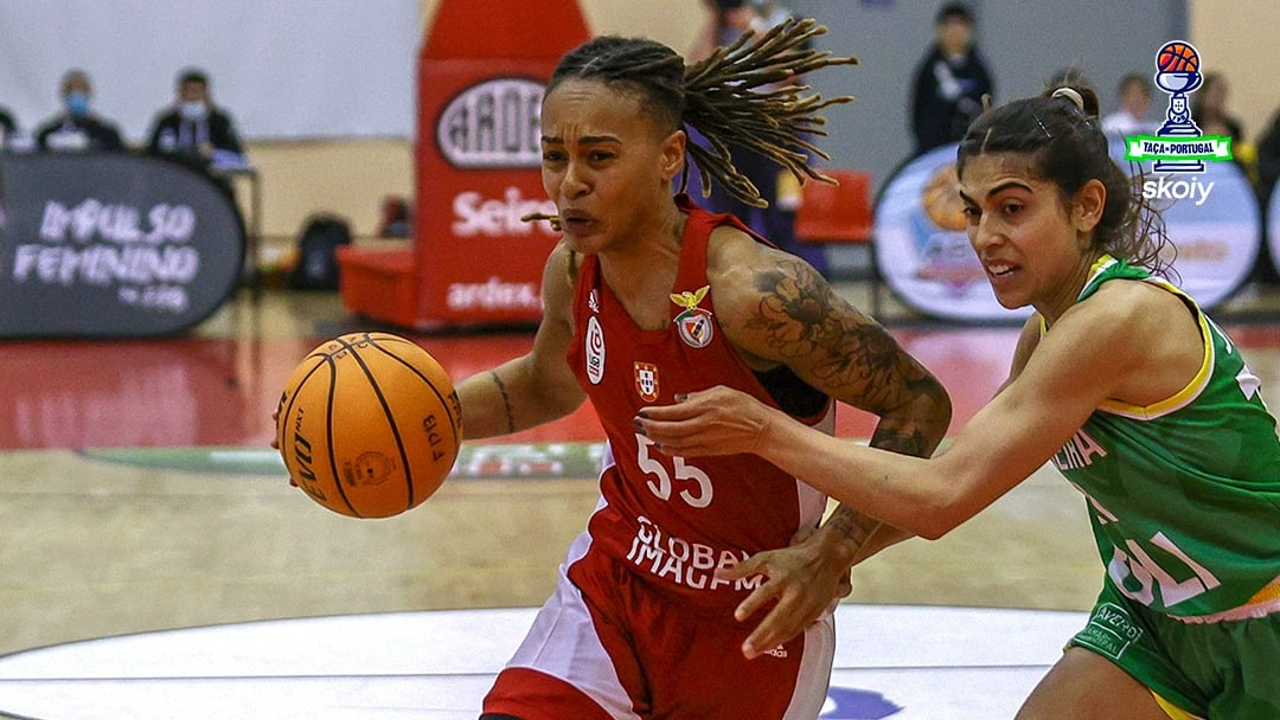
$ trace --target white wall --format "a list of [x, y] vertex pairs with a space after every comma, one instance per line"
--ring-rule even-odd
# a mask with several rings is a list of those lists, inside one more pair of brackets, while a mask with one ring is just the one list
[[1280, 108], [1280, 61], [1275, 54], [1277, 42], [1280, 37], [1280, 3], [1273, 0], [1244, 0], [1228, 3], [1211, 0], [1189, 0], [1190, 38], [1210, 70], [1218, 70], [1225, 74], [1229, 87], [1228, 106], [1237, 113], [1243, 123], [1246, 140], [1256, 143], [1267, 124]]
[[414, 70], [420, 36], [420, 8], [416, 0], [203, 0], [180, 2], [157, 0], [6, 0], [0, 4], [0, 58], [0, 104], [11, 109], [28, 130], [60, 111], [60, 77], [71, 67], [86, 70], [94, 84], [93, 106], [99, 113], [117, 123], [129, 142], [144, 142], [156, 112], [174, 100], [176, 74], [185, 67], [198, 66], [210, 74], [215, 99], [231, 111], [243, 136], [252, 139], [373, 136], [409, 137], [414, 131]]
[[[1040, 0], [972, 0], [982, 20], [980, 41], [993, 62], [1002, 99], [1033, 92], [1052, 71], [1073, 61], [1083, 61], [1105, 99], [1123, 71], [1147, 67], [1161, 39], [1186, 31], [1212, 67], [1226, 72], [1232, 83], [1231, 102], [1254, 134], [1280, 103], [1280, 64], [1269, 57], [1280, 20], [1280, 4], [1271, 0], [1245, 0], [1229, 5], [1208, 0], [1133, 0], [1109, 4], [1109, 10], [1098, 13], [1096, 2]], [[818, 85], [826, 93], [853, 93], [854, 104], [831, 109], [831, 138], [824, 142], [841, 164], [871, 168], [878, 184], [909, 149], [905, 105], [905, 81], [928, 40], [937, 3], [926, 0], [791, 0], [796, 11], [815, 16], [832, 29], [822, 46], [861, 57], [860, 67], [832, 72], [830, 86]], [[261, 169], [267, 234], [294, 235], [309, 212], [324, 210], [347, 215], [361, 234], [375, 229], [381, 197], [388, 194], [413, 195], [413, 146], [407, 137], [306, 140], [260, 139], [249, 143], [250, 156]], [[683, 51], [691, 47], [701, 23], [700, 0], [581, 0], [585, 18], [594, 32], [649, 36]], [[0, 24], [0, 65], [33, 61], [15, 54], [11, 29]], [[102, 4], [93, 0], [4, 0], [0, 7], [28, 4], [65, 6], [75, 2]], [[171, 91], [173, 69], [157, 61], [158, 94]], [[409, 0], [416, 3], [420, 23], [434, 12], [439, 0]], [[215, 74], [215, 91], [234, 110], [231, 86]], [[31, 92], [52, 94], [60, 69], [55, 70]], [[284, 0], [291, 4], [358, 6], [346, 0]], [[348, 62], [365, 62], [366, 54], [348, 49], [330, 55]], [[90, 67], [100, 84], [107, 82], [110, 70]], [[222, 7], [224, 1], [204, 0], [186, 5]], [[158, 6], [162, 0], [120, 0]], [[404, 71], [411, 79], [417, 55]], [[352, 35], [356, 48], [370, 44]], [[374, 0], [385, 4], [404, 0]]]

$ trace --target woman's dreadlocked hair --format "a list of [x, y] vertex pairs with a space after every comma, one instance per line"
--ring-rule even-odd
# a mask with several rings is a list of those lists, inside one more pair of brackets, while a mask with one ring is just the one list
[[[644, 94], [642, 106], [659, 126], [675, 130], [687, 125], [706, 137], [709, 149], [690, 142], [687, 151], [698, 169], [704, 194], [710, 193], [711, 181], [722, 183], [731, 194], [751, 205], [765, 206], [757, 188], [733, 165], [729, 142], [770, 158], [802, 181], [808, 178], [833, 182], [808, 165], [811, 153], [829, 160], [829, 156], [804, 138], [808, 135], [824, 135], [825, 119], [815, 113], [830, 105], [851, 101], [849, 95], [826, 99], [817, 94], [804, 95], [810, 88], [785, 81], [826, 66], [858, 63], [856, 59], [808, 49], [804, 46], [827, 29], [811, 19], [790, 19], [759, 36], [749, 31], [732, 44], [718, 49], [708, 58], [686, 68], [682, 57], [669, 47], [648, 39], [602, 36], [589, 41], [564, 56], [555, 69], [545, 92], [549, 93], [566, 79], [597, 80]], [[688, 185], [687, 167], [681, 187]]]

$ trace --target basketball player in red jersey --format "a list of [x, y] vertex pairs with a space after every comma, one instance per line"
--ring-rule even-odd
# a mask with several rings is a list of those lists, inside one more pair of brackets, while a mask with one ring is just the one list
[[[482, 720], [603, 720], [610, 718], [813, 720], [824, 703], [835, 642], [830, 611], [852, 564], [905, 535], [841, 507], [820, 527], [827, 499], [795, 477], [746, 454], [695, 462], [657, 452], [632, 424], [641, 407], [672, 402], [674, 395], [728, 384], [813, 425], [831, 428], [834, 399], [879, 415], [873, 445], [921, 456], [931, 454], [950, 423], [950, 402], [939, 382], [874, 321], [845, 303], [809, 265], [755, 237], [732, 216], [710, 214], [670, 190], [690, 154], [704, 173], [750, 201], [759, 201], [754, 187], [734, 169], [724, 146], [730, 138], [812, 178], [800, 136], [822, 121], [812, 113], [830, 103], [794, 87], [783, 94], [754, 93], [754, 85], [849, 60], [797, 49], [823, 29], [803, 20], [737, 44], [688, 69], [672, 49], [648, 40], [600, 37], [564, 56], [547, 87], [541, 114], [544, 187], [557, 206], [564, 238], [547, 260], [542, 278], [544, 316], [529, 354], [458, 383], [468, 440], [511, 433], [569, 414], [589, 396], [608, 436], [598, 507], [569, 551], [557, 590], [485, 700]], [[716, 571], [763, 552], [762, 576], [726, 581]], [[687, 144], [684, 125], [693, 126], [710, 140], [711, 152]], [[769, 610], [761, 623], [754, 610]]]

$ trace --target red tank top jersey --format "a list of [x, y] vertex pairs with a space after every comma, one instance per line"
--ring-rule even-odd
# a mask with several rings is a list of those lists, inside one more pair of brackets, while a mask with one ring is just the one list
[[[684, 458], [665, 455], [635, 431], [633, 419], [644, 406], [674, 403], [674, 395], [724, 385], [742, 390], [778, 408], [759, 380], [726, 339], [718, 323], [707, 275], [708, 238], [714, 227], [728, 223], [751, 234], [734, 216], [710, 214], [681, 197], [680, 206], [687, 214], [677, 280], [671, 296], [669, 325], [663, 330], [640, 330], [603, 280], [596, 257], [584, 256], [576, 285], [573, 311], [575, 336], [567, 358], [606, 431], [608, 441], [600, 483], [602, 498], [586, 529], [592, 540], [586, 556], [599, 552], [628, 567], [643, 578], [699, 604], [718, 607], [735, 605], [761, 581], [759, 577], [731, 583], [714, 578], [715, 567], [732, 564], [762, 550], [785, 547], [801, 525], [816, 525], [825, 509], [826, 496], [754, 455]], [[829, 399], [819, 416], [799, 419], [814, 425], [832, 411]]]

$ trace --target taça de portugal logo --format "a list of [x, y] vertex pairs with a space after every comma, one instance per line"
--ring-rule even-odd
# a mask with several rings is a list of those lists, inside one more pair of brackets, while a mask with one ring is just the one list
[[1204, 161], [1232, 160], [1231, 137], [1203, 135], [1191, 116], [1189, 97], [1203, 82], [1200, 53], [1190, 44], [1180, 39], [1164, 44], [1156, 54], [1155, 85], [1170, 95], [1165, 120], [1154, 135], [1130, 136], [1126, 138], [1126, 159], [1136, 161], [1154, 160], [1153, 172], [1167, 172], [1197, 173], [1205, 171]]

